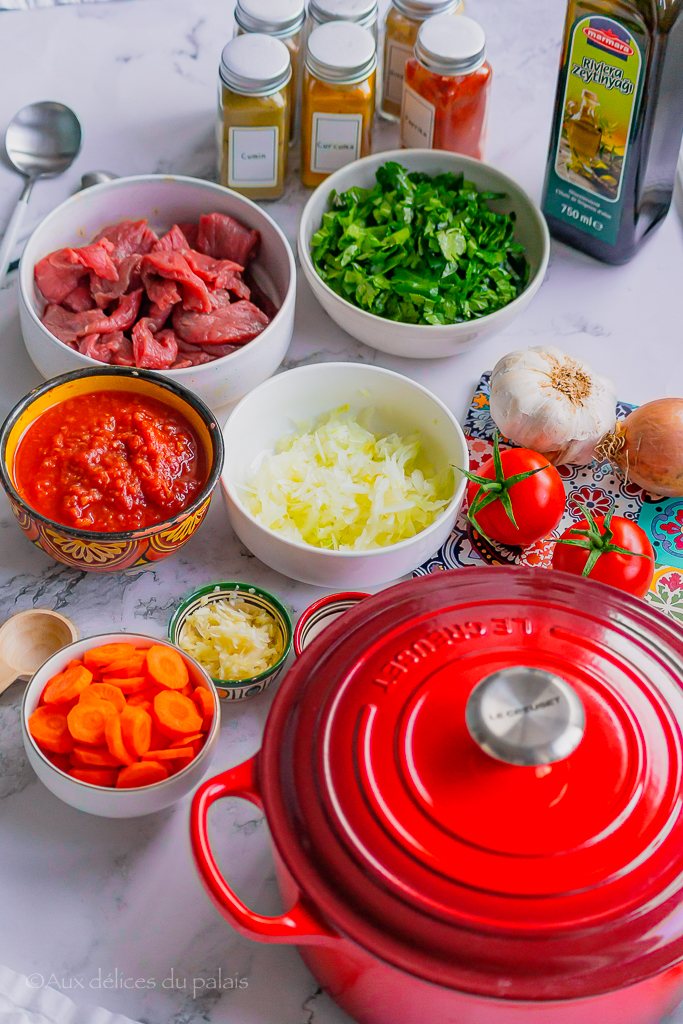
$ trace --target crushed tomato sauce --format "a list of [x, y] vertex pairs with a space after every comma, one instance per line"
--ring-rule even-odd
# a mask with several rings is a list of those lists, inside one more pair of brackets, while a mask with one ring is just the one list
[[118, 532], [147, 527], [171, 518], [189, 506], [205, 484], [207, 473], [203, 448], [187, 419], [164, 403], [142, 395], [113, 391], [103, 391], [73, 397], [45, 411], [27, 430], [18, 444], [14, 462], [14, 478], [17, 491], [32, 509], [51, 520], [70, 527], [99, 532]]

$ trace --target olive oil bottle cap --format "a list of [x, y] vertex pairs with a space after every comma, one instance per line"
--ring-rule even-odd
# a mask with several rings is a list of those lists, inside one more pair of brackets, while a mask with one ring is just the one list
[[467, 74], [477, 70], [485, 61], [485, 33], [479, 24], [466, 16], [458, 15], [439, 14], [424, 21], [419, 28], [414, 52], [417, 59], [425, 68], [438, 75], [451, 76]]
[[344, 21], [331, 21], [314, 29], [308, 39], [306, 58], [306, 67], [317, 78], [329, 83], [353, 84], [364, 80], [375, 70], [376, 64], [375, 40], [370, 31], [355, 23]]
[[291, 63], [289, 50], [280, 40], [272, 36], [259, 33], [248, 33], [234, 38], [223, 48], [219, 72], [223, 83], [234, 92], [244, 95], [267, 95], [277, 92], [287, 84], [291, 77]]
[[364, 28], [368, 28], [374, 25], [377, 19], [378, 11], [378, 5], [377, 0], [310, 0], [308, 12], [313, 22], [318, 25], [339, 20], [347, 21], [359, 24]]
[[237, 0], [235, 11], [235, 19], [239, 27], [246, 33], [263, 33], [283, 37], [287, 37], [299, 31], [305, 19], [305, 0]]
[[463, 6], [463, 0], [393, 0], [393, 4], [397, 11], [412, 20], [422, 21], [438, 14], [454, 14]]

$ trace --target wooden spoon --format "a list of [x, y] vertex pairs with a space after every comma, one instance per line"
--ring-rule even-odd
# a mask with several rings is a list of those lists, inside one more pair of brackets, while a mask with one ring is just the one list
[[64, 616], [50, 609], [38, 608], [17, 613], [5, 622], [0, 629], [0, 694], [17, 678], [29, 678], [52, 654], [80, 638], [80, 631], [77, 626]]

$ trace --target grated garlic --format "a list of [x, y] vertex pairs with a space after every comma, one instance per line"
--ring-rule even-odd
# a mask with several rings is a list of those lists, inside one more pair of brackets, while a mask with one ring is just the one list
[[198, 661], [214, 679], [225, 681], [241, 681], [252, 678], [268, 670], [278, 661], [282, 653], [282, 639], [275, 620], [265, 609], [257, 607], [239, 597], [239, 591], [233, 591], [229, 598], [211, 599], [206, 595], [202, 596], [199, 606], [187, 616], [178, 639], [178, 646]]

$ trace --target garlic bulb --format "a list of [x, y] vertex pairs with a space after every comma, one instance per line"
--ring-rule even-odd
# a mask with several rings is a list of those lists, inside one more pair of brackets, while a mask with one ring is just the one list
[[492, 373], [490, 405], [492, 418], [503, 435], [515, 443], [543, 454], [554, 464], [574, 463], [587, 464], [593, 460], [597, 443], [616, 426], [616, 389], [611, 379], [594, 373], [589, 365], [581, 360], [570, 357], [553, 345], [509, 353], [497, 363]]

